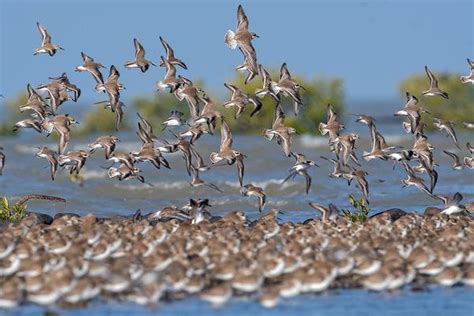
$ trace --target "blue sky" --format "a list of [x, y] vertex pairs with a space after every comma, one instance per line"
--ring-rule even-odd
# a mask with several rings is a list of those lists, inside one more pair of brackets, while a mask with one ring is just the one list
[[[85, 52], [107, 66], [114, 64], [120, 68], [122, 81], [127, 87], [123, 97], [153, 93], [155, 81], [160, 79], [164, 72], [162, 68], [153, 68], [144, 74], [137, 70], [123, 69], [124, 62], [133, 58], [133, 37], [139, 38], [147, 51], [147, 57], [157, 63], [164, 52], [158, 39], [160, 34], [174, 47], [176, 55], [187, 63], [189, 70], [180, 72], [185, 76], [194, 79], [203, 79], [214, 91], [224, 93], [223, 82], [234, 77], [234, 67], [242, 61], [241, 52], [230, 50], [223, 42], [224, 33], [229, 29], [235, 29], [237, 5], [242, 3], [250, 22], [250, 29], [261, 36], [254, 41], [259, 62], [268, 67], [277, 67], [285, 60], [292, 71], [304, 74], [308, 77], [320, 76], [344, 78], [347, 100], [391, 98], [397, 97], [399, 81], [414, 72], [422, 72], [425, 64], [438, 71], [468, 72], [466, 57], [474, 58], [474, 1], [427, 1], [237, 1], [95, 1], [87, 0], [51, 1], [0, 0], [0, 48], [0, 93], [10, 97], [29, 83], [35, 85], [46, 82], [48, 77], [67, 72], [73, 82], [83, 89], [83, 100], [100, 100], [93, 89], [95, 84], [91, 76], [85, 73], [74, 73], [74, 68], [81, 63], [80, 51]], [[52, 58], [46, 55], [33, 56], [32, 52], [40, 43], [36, 20], [45, 25], [53, 37], [53, 42], [62, 45], [66, 50], [60, 51]]]

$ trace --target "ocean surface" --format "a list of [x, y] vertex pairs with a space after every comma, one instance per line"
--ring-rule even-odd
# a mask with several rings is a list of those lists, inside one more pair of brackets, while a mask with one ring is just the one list
[[[54, 203], [33, 201], [28, 204], [29, 210], [47, 213], [53, 215], [58, 212], [72, 212], [82, 215], [92, 212], [100, 216], [131, 215], [139, 208], [145, 214], [173, 204], [179, 206], [186, 204], [190, 198], [209, 198], [212, 214], [221, 215], [233, 210], [245, 210], [251, 219], [258, 217], [257, 200], [240, 196], [236, 166], [219, 167], [200, 174], [201, 178], [219, 186], [224, 192], [220, 193], [206, 187], [191, 188], [181, 153], [166, 155], [172, 169], [156, 169], [148, 163], [139, 164], [146, 181], [151, 185], [143, 184], [135, 180], [120, 181], [107, 178], [107, 169], [111, 162], [105, 161], [103, 151], [99, 150], [91, 156], [82, 172], [83, 184], [72, 182], [67, 170], [59, 170], [56, 181], [50, 181], [49, 166], [46, 160], [34, 156], [38, 146], [58, 147], [55, 139], [29, 131], [22, 131], [20, 136], [15, 138], [0, 138], [0, 146], [4, 146], [7, 159], [4, 174], [0, 179], [0, 195], [13, 199], [32, 193], [56, 195], [66, 199], [68, 203]], [[456, 287], [448, 290], [435, 287], [429, 290], [415, 293], [407, 289], [397, 293], [383, 294], [368, 293], [364, 290], [343, 290], [333, 291], [317, 296], [302, 296], [282, 301], [275, 309], [267, 310], [253, 301], [235, 299], [220, 309], [215, 309], [196, 298], [160, 305], [155, 309], [120, 303], [95, 302], [84, 309], [59, 311], [67, 315], [123, 314], [224, 315], [293, 315], [474, 315], [474, 289], [466, 287]], [[316, 135], [316, 127], [314, 135], [299, 135], [294, 138], [294, 152], [303, 153], [319, 165], [308, 170], [313, 180], [311, 191], [306, 196], [304, 178], [299, 176], [281, 185], [295, 159], [285, 157], [279, 145], [259, 136], [243, 136], [235, 135], [233, 147], [247, 155], [244, 182], [263, 187], [268, 196], [265, 209], [278, 208], [285, 212], [280, 216], [281, 221], [303, 221], [316, 215], [307, 202], [333, 203], [342, 208], [349, 208], [348, 194], [361, 197], [360, 191], [354, 182], [350, 187], [345, 180], [328, 178], [334, 165], [320, 158], [321, 154], [330, 157], [326, 137]], [[362, 152], [371, 146], [368, 126], [351, 123], [354, 117], [346, 117], [346, 132], [357, 132], [361, 137], [357, 152], [363, 169], [368, 171], [370, 206], [372, 213], [395, 207], [408, 211], [423, 212], [427, 206], [441, 206], [440, 202], [431, 198], [412, 187], [402, 188], [401, 180], [406, 177], [403, 169], [389, 161], [374, 160], [367, 162], [362, 159]], [[442, 152], [444, 149], [467, 156], [466, 141], [474, 142], [474, 133], [459, 132], [458, 137], [463, 150], [458, 150], [444, 132], [434, 131], [428, 133], [429, 140], [435, 147], [435, 159], [438, 164], [439, 180], [434, 193], [451, 195], [458, 191], [463, 194], [465, 203], [474, 202], [474, 170], [455, 171], [451, 169], [452, 160]], [[401, 128], [401, 120], [378, 119], [378, 129], [385, 137], [389, 145], [400, 145], [409, 148], [413, 145], [412, 136], [404, 133]], [[204, 135], [197, 143], [196, 149], [208, 163], [210, 152], [218, 150], [221, 136]], [[127, 152], [140, 149], [140, 144], [134, 132], [117, 134], [121, 140], [115, 151]], [[15, 315], [35, 315], [45, 310], [35, 306], [27, 306], [8, 311], [0, 310], [0, 314]], [[73, 132], [68, 150], [87, 149], [87, 144], [94, 141], [97, 135], [76, 139]], [[159, 135], [171, 141], [173, 137], [167, 133]]]

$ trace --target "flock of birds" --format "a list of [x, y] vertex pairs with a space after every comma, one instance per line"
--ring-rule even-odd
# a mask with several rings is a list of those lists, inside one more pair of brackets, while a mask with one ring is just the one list
[[[473, 205], [465, 206], [460, 203], [463, 197], [459, 192], [446, 196], [434, 193], [438, 177], [432, 147], [424, 131], [423, 113], [430, 114], [421, 107], [416, 96], [407, 92], [406, 105], [394, 115], [406, 118], [402, 127], [415, 138], [411, 149], [388, 145], [376, 127], [374, 117], [358, 114], [356, 121], [368, 126], [371, 138], [371, 150], [362, 154], [364, 160], [380, 159], [401, 164], [408, 175], [402, 182], [404, 186], [414, 186], [430, 196], [443, 202], [443, 208], [425, 212], [426, 216], [398, 211], [380, 213], [363, 224], [353, 223], [339, 216], [340, 210], [331, 203], [328, 207], [315, 203], [309, 205], [322, 213], [321, 220], [311, 219], [303, 223], [277, 223], [279, 210], [272, 209], [251, 223], [243, 212], [235, 211], [221, 217], [211, 216], [208, 199], [192, 200], [182, 207], [170, 206], [144, 216], [139, 211], [131, 218], [98, 218], [91, 214], [82, 217], [72, 214], [57, 214], [54, 219], [31, 213], [19, 223], [9, 223], [0, 233], [0, 308], [13, 307], [26, 301], [45, 305], [58, 304], [80, 306], [97, 297], [122, 299], [140, 304], [152, 305], [164, 300], [180, 299], [196, 294], [215, 305], [221, 305], [235, 295], [257, 297], [264, 306], [273, 307], [282, 299], [304, 293], [318, 293], [331, 288], [363, 287], [375, 291], [398, 289], [410, 283], [419, 286], [434, 282], [448, 287], [461, 282], [474, 286], [474, 222], [467, 216], [444, 216], [473, 210]], [[257, 198], [260, 213], [265, 208], [266, 194], [262, 188], [244, 182], [244, 162], [248, 156], [234, 148], [232, 133], [216, 103], [190, 80], [176, 73], [176, 66], [187, 69], [186, 63], [176, 57], [170, 45], [160, 37], [166, 52], [158, 66], [166, 68], [165, 78], [156, 83], [157, 90], [166, 90], [188, 103], [190, 118], [186, 121], [184, 113], [174, 110], [162, 126], [174, 136], [173, 141], [157, 138], [148, 120], [138, 113], [138, 136], [142, 143], [140, 150], [127, 153], [115, 151], [120, 138], [112, 135], [100, 136], [84, 150], [67, 151], [72, 126], [78, 122], [68, 114], [59, 114], [60, 106], [68, 100], [78, 101], [82, 90], [70, 82], [66, 73], [37, 88], [28, 85], [28, 101], [19, 111], [30, 113], [31, 117], [17, 122], [14, 129], [29, 128], [48, 135], [55, 131], [59, 137], [58, 150], [40, 146], [37, 156], [48, 160], [53, 181], [59, 166], [68, 169], [71, 174], [79, 174], [90, 155], [100, 148], [105, 150], [105, 159], [115, 163], [107, 169], [109, 178], [145, 180], [137, 163], [148, 162], [158, 169], [171, 167], [165, 157], [166, 153], [181, 152], [193, 187], [205, 186], [220, 192], [219, 187], [200, 178], [200, 174], [218, 166], [236, 166], [241, 195]], [[285, 156], [296, 159], [283, 183], [301, 175], [306, 181], [306, 194], [311, 190], [311, 177], [307, 171], [318, 164], [292, 149], [292, 138], [297, 130], [285, 124], [284, 99], [291, 101], [296, 116], [303, 104], [300, 94], [301, 85], [293, 79], [285, 62], [281, 67], [279, 80], [275, 82], [258, 61], [252, 40], [259, 37], [248, 30], [249, 21], [241, 5], [237, 11], [237, 30], [225, 33], [225, 43], [231, 48], [239, 48], [245, 61], [235, 69], [246, 72], [245, 85], [259, 75], [263, 87], [251, 95], [226, 82], [225, 86], [231, 93], [230, 100], [222, 104], [226, 108], [236, 107], [236, 121], [251, 103], [254, 108], [250, 115], [254, 119], [262, 107], [262, 98], [269, 97], [276, 101], [273, 125], [263, 131], [263, 137], [277, 142]], [[334, 158], [320, 157], [335, 165], [331, 177], [357, 183], [365, 200], [369, 204], [369, 185], [356, 152], [357, 133], [345, 133], [333, 106], [327, 105], [327, 122], [319, 124], [320, 134], [329, 136], [329, 146]], [[97, 83], [95, 91], [107, 93], [108, 100], [99, 102], [116, 114], [116, 127], [118, 131], [124, 114], [120, 91], [126, 87], [119, 82], [120, 72], [112, 65], [106, 80], [100, 71], [104, 66], [82, 52], [83, 63], [75, 70], [89, 72]], [[196, 148], [196, 143], [203, 134], [214, 134], [220, 122], [220, 150], [210, 153], [208, 165]], [[125, 63], [124, 68], [139, 68], [143, 73], [156, 64], [145, 58], [145, 50], [138, 40], [134, 39], [135, 59]], [[451, 152], [443, 151], [454, 159], [453, 169], [474, 168], [474, 147], [467, 142], [468, 156], [461, 158]], [[61, 47], [51, 43], [51, 35], [38, 23], [43, 43], [33, 53], [54, 55]], [[425, 66], [430, 88], [421, 95], [448, 98], [429, 68]], [[459, 149], [453, 122], [435, 118], [434, 126], [448, 134]], [[461, 77], [461, 82], [474, 84], [474, 63], [469, 60], [471, 75]], [[5, 163], [5, 155], [0, 147], [0, 175]], [[431, 184], [426, 184], [420, 173], [426, 173]], [[473, 123], [466, 123], [466, 128], [473, 128]]]
[[[54, 180], [58, 167], [68, 168], [70, 173], [78, 174], [92, 153], [101, 148], [105, 149], [105, 159], [119, 165], [108, 167], [108, 176], [120, 180], [135, 178], [142, 182], [146, 182], [137, 164], [143, 162], [149, 162], [158, 169], [171, 167], [164, 155], [175, 152], [182, 152], [192, 186], [206, 186], [220, 192], [219, 187], [200, 178], [200, 174], [220, 165], [236, 166], [242, 195], [257, 197], [260, 212], [265, 206], [265, 193], [262, 188], [249, 184], [244, 184], [244, 161], [248, 156], [234, 148], [232, 133], [218, 105], [201, 89], [193, 85], [192, 81], [176, 73], [176, 66], [187, 69], [186, 64], [176, 56], [171, 46], [160, 36], [161, 42], [166, 52], [166, 57], [162, 56], [159, 66], [166, 69], [164, 78], [156, 83], [156, 90], [168, 90], [179, 100], [185, 100], [189, 107], [190, 118], [186, 120], [182, 112], [174, 110], [163, 125], [175, 139], [170, 141], [156, 136], [149, 121], [138, 113], [139, 119], [137, 135], [142, 142], [141, 149], [127, 153], [115, 151], [119, 138], [111, 135], [99, 137], [89, 145], [89, 150], [66, 151], [71, 138], [71, 127], [78, 123], [71, 115], [58, 113], [62, 104], [68, 100], [77, 101], [82, 91], [70, 81], [66, 73], [58, 77], [51, 77], [51, 82], [34, 88], [28, 83], [28, 102], [19, 107], [20, 112], [27, 112], [32, 116], [16, 123], [14, 129], [27, 128], [49, 135], [54, 131], [59, 135], [58, 149], [54, 150], [47, 147], [41, 147], [36, 156], [47, 159], [50, 165], [51, 179]], [[246, 93], [236, 86], [225, 82], [225, 86], [231, 93], [230, 100], [223, 104], [224, 108], [236, 107], [235, 120], [239, 118], [249, 104], [255, 106], [249, 117], [254, 118], [262, 108], [262, 98], [269, 97], [275, 101], [275, 116], [271, 128], [263, 130], [263, 135], [270, 141], [275, 140], [281, 147], [285, 156], [296, 158], [284, 182], [299, 176], [305, 177], [307, 194], [311, 189], [311, 179], [308, 170], [317, 164], [300, 153], [292, 152], [292, 139], [295, 129], [285, 124], [285, 113], [281, 102], [288, 98], [293, 104], [294, 115], [298, 115], [302, 102], [300, 90], [304, 88], [293, 79], [285, 62], [281, 67], [278, 81], [274, 81], [262, 65], [257, 63], [257, 53], [251, 41], [259, 36], [248, 30], [249, 21], [240, 5], [237, 11], [237, 29], [225, 33], [225, 43], [232, 49], [239, 48], [245, 60], [235, 70], [247, 72], [245, 84], [259, 76], [262, 81], [262, 88], [252, 93]], [[384, 136], [376, 129], [375, 119], [367, 115], [359, 115], [356, 121], [368, 125], [371, 138], [371, 151], [363, 153], [363, 158], [368, 161], [374, 159], [392, 160], [401, 163], [408, 176], [402, 182], [404, 186], [414, 186], [432, 197], [444, 201], [447, 214], [464, 211], [458, 200], [433, 193], [438, 179], [433, 153], [433, 148], [424, 132], [425, 123], [421, 116], [428, 112], [420, 106], [418, 98], [408, 91], [405, 107], [394, 115], [407, 118], [402, 124], [405, 131], [414, 135], [414, 146], [410, 149], [387, 145]], [[323, 135], [329, 134], [329, 146], [335, 158], [320, 157], [334, 164], [334, 171], [330, 176], [347, 180], [349, 184], [355, 179], [365, 200], [369, 204], [369, 184], [366, 178], [367, 172], [362, 169], [356, 153], [356, 146], [359, 136], [354, 133], [341, 133], [344, 128], [332, 106], [327, 106], [327, 123], [320, 123], [319, 130]], [[104, 79], [100, 69], [105, 67], [81, 51], [83, 64], [75, 68], [77, 72], [89, 72], [96, 82], [96, 91], [106, 93], [109, 100], [99, 101], [116, 114], [116, 128], [118, 131], [124, 114], [120, 91], [126, 87], [119, 81], [120, 73], [114, 65], [110, 66], [108, 78]], [[210, 154], [209, 166], [196, 149], [197, 140], [204, 134], [214, 135], [220, 121], [221, 142], [219, 150]], [[124, 68], [139, 68], [143, 73], [156, 64], [145, 58], [145, 50], [138, 40], [134, 39], [135, 59], [125, 63]], [[41, 47], [34, 50], [34, 55], [46, 53], [53, 57], [61, 47], [51, 42], [51, 36], [43, 25], [37, 23], [42, 39]], [[474, 168], [473, 146], [467, 142], [468, 156], [460, 158], [454, 153], [444, 150], [446, 154], [453, 158], [453, 169]], [[424, 96], [448, 98], [448, 93], [441, 89], [435, 75], [425, 66], [430, 88], [420, 94]], [[454, 128], [454, 122], [435, 118], [434, 127], [449, 134], [456, 146], [460, 148]], [[468, 59], [471, 70], [470, 75], [460, 77], [463, 83], [474, 83], [474, 63]], [[418, 173], [427, 173], [431, 184], [426, 185]], [[0, 151], [0, 173], [5, 163], [5, 154]], [[419, 165], [411, 166], [411, 161], [418, 161]], [[465, 123], [466, 127], [473, 128], [472, 123]], [[177, 131], [180, 126], [186, 129]]]

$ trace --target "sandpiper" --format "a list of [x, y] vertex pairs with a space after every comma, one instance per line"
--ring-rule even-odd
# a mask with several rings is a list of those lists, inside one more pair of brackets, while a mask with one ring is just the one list
[[445, 130], [451, 138], [456, 146], [456, 147], [460, 149], [460, 148], [456, 135], [454, 128], [455, 123], [451, 121], [444, 120], [437, 118], [432, 118], [436, 121], [432, 125], [441, 131]]
[[329, 134], [329, 142], [331, 151], [335, 151], [335, 146], [332, 144], [339, 135], [340, 131], [344, 129], [344, 125], [338, 122], [337, 118], [338, 120], [337, 114], [335, 110], [331, 104], [327, 104], [327, 119], [326, 123], [320, 122], [319, 127], [318, 125], [319, 132], [323, 135]]
[[365, 200], [368, 205], [369, 203], [368, 197], [369, 193], [369, 186], [368, 182], [365, 177], [369, 174], [367, 172], [361, 169], [357, 169], [350, 167], [351, 171], [347, 173], [346, 172], [343, 176], [348, 182], [349, 185], [353, 179], [357, 179], [356, 180], [363, 194]]
[[306, 159], [305, 155], [301, 154], [302, 153], [298, 153], [296, 154], [292, 154], [296, 160], [296, 161], [293, 167], [289, 170], [290, 174], [281, 182], [282, 184], [289, 180], [290, 178], [294, 178], [298, 174], [305, 177], [306, 181], [306, 194], [309, 194], [309, 191], [311, 187], [312, 178], [308, 175], [307, 171], [310, 167], [315, 166], [319, 167], [314, 161]]
[[145, 51], [143, 47], [139, 41], [135, 38], [134, 39], [135, 54], [135, 58], [133, 61], [129, 61], [125, 63], [124, 67], [127, 68], [140, 68], [140, 69], [143, 73], [147, 71], [150, 65], [157, 66], [152, 62], [150, 61], [145, 59]]
[[179, 86], [179, 81], [177, 77], [176, 76], [176, 70], [175, 66], [162, 56], [161, 55], [161, 59], [162, 63], [159, 65], [166, 68], [166, 72], [163, 80], [157, 81], [156, 84], [156, 89], [157, 91], [169, 88], [170, 89], [170, 93], [174, 93]]
[[258, 200], [258, 208], [260, 213], [261, 213], [265, 205], [266, 201], [266, 195], [264, 191], [261, 187], [255, 186], [252, 184], [247, 184], [243, 186], [242, 186], [240, 190], [241, 195], [246, 196], [253, 196], [257, 198]]
[[449, 151], [445, 150], [443, 150], [444, 153], [449, 156], [453, 159], [453, 163], [452, 168], [454, 170], [462, 170], [464, 166], [463, 163], [461, 163], [459, 156]]
[[309, 205], [310, 206], [315, 209], [321, 213], [321, 219], [326, 222], [331, 221], [336, 221], [338, 218], [339, 214], [339, 210], [335, 205], [331, 203], [326, 207], [322, 205], [316, 203], [310, 202]]
[[440, 96], [446, 99], [448, 99], [448, 93], [442, 90], [438, 87], [438, 81], [433, 74], [428, 68], [429, 67], [425, 66], [425, 71], [430, 81], [430, 88], [422, 93], [422, 95], [431, 96]]
[[262, 107], [262, 103], [258, 97], [254, 97], [244, 93], [237, 87], [235, 85], [224, 83], [224, 86], [232, 92], [231, 99], [223, 104], [225, 108], [233, 107], [234, 105], [238, 109], [234, 117], [236, 119], [238, 119], [245, 109], [248, 103], [252, 103], [255, 107], [253, 111], [251, 112], [250, 117], [251, 117], [260, 111]]
[[414, 186], [416, 187], [423, 192], [432, 197], [432, 190], [428, 189], [424, 182], [425, 181], [421, 178], [416, 176], [415, 175], [412, 168], [405, 162], [403, 162], [405, 169], [407, 172], [407, 179], [403, 179], [402, 181], [403, 187], [410, 186]]
[[204, 93], [201, 97], [202, 102], [203, 101], [204, 105], [199, 116], [195, 119], [194, 124], [206, 124], [208, 128], [210, 134], [212, 135], [214, 134], [218, 119], [222, 119], [223, 115], [220, 111], [216, 110], [216, 104], [208, 95]]
[[88, 145], [89, 150], [90, 154], [94, 153], [98, 148], [103, 148], [105, 153], [105, 159], [109, 159], [111, 154], [115, 151], [116, 143], [120, 141], [118, 137], [114, 136], [99, 136], [94, 142]]
[[409, 126], [412, 133], [415, 133], [420, 123], [421, 117], [421, 113], [429, 113], [429, 112], [418, 106], [419, 101], [415, 96], [408, 92], [406, 92], [406, 96], [407, 100], [404, 106], [403, 110], [400, 110], [395, 113], [394, 116], [407, 116], [409, 119]]
[[474, 61], [471, 61], [468, 57], [467, 60], [468, 64], [470, 67], [470, 74], [466, 76], [461, 76], [460, 79], [462, 83], [469, 83], [474, 84]]
[[161, 164], [162, 165], [167, 168], [170, 169], [169, 163], [168, 162], [162, 155], [159, 149], [154, 147], [154, 143], [147, 143], [143, 144], [141, 149], [137, 152], [133, 152], [130, 154], [134, 157], [134, 161], [145, 162], [143, 161], [148, 161], [152, 163], [157, 169], [160, 169]]
[[16, 122], [13, 128], [13, 131], [17, 131], [20, 128], [32, 128], [39, 133], [42, 133], [42, 127], [41, 122], [35, 119], [26, 119]]
[[267, 94], [271, 96], [278, 104], [280, 101], [279, 96], [277, 95], [273, 89], [274, 83], [271, 78], [270, 74], [265, 70], [261, 64], [258, 67], [258, 73], [259, 75], [262, 79], [262, 88], [255, 91], [255, 95], [258, 97], [262, 98]]
[[56, 157], [56, 153], [52, 150], [47, 147], [39, 147], [40, 151], [35, 154], [37, 157], [46, 158], [50, 164], [50, 168], [51, 178], [54, 182], [57, 169], [58, 161]]
[[178, 74], [178, 80], [180, 84], [178, 88], [173, 92], [179, 101], [186, 100], [188, 105], [191, 117], [193, 120], [197, 118], [199, 114], [200, 110], [200, 102], [202, 102], [200, 94], [199, 93], [203, 91], [194, 86], [192, 81]]
[[203, 180], [199, 178], [199, 170], [195, 167], [192, 164], [191, 166], [192, 180], [190, 184], [191, 184], [192, 187], [206, 186], [211, 188], [221, 193], [223, 193], [223, 191], [213, 183], [206, 182]]
[[439, 199], [443, 202], [444, 206], [444, 208], [442, 212], [441, 210], [441, 214], [452, 215], [452, 214], [461, 213], [466, 211], [466, 207], [465, 206], [460, 204], [460, 203], [463, 198], [462, 194], [458, 192], [456, 192], [452, 197], [448, 196], [440, 195], [434, 195], [435, 198]]
[[43, 120], [41, 124], [43, 129], [47, 132], [48, 135], [52, 133], [53, 129], [57, 132], [60, 137], [58, 147], [58, 153], [63, 154], [69, 142], [70, 138], [70, 126], [73, 124], [80, 124], [72, 117], [67, 114], [65, 115], [58, 115], [48, 119]]
[[[166, 53], [166, 60], [170, 63], [174, 65], [177, 65], [185, 69], [187, 69], [187, 67], [184, 62], [174, 56], [174, 52], [170, 45], [160, 36], [159, 38], [162, 44], [165, 49]], [[161, 66], [163, 65], [163, 61], [160, 65]]]
[[124, 163], [121, 163], [119, 167], [118, 168], [112, 167], [111, 166], [108, 170], [108, 174], [109, 178], [112, 178], [117, 177], [119, 181], [126, 180], [126, 179], [137, 178], [140, 182], [144, 183], [144, 181], [145, 181], [143, 176], [139, 175], [139, 172], [141, 172], [141, 170], [135, 167], [131, 168]]
[[248, 84], [258, 73], [259, 72], [257, 63], [257, 59], [255, 50], [251, 44], [251, 42], [249, 45], [245, 46], [240, 46], [239, 49], [242, 53], [244, 57], [244, 63], [236, 67], [237, 72], [238, 71], [248, 71], [248, 74], [244, 82], [244, 84]]
[[54, 77], [49, 77], [49, 79], [59, 82], [66, 90], [66, 91], [70, 91], [73, 92], [74, 96], [72, 99], [75, 103], [78, 100], [81, 94], [81, 89], [77, 87], [78, 86], [70, 82], [66, 72], [65, 74], [65, 72], [60, 75], [62, 76]]
[[280, 69], [280, 77], [278, 82], [273, 82], [273, 90], [277, 96], [281, 93], [285, 96], [289, 97], [293, 100], [294, 110], [294, 114], [298, 115], [300, 107], [303, 103], [301, 97], [299, 93], [300, 88], [305, 89], [292, 78], [290, 74], [286, 63], [283, 63]]
[[240, 186], [244, 185], [243, 184], [244, 170], [244, 165], [243, 161], [245, 157], [245, 155], [238, 151], [232, 149], [233, 139], [232, 134], [229, 127], [223, 118], [221, 121], [221, 142], [219, 152], [212, 152], [210, 155], [210, 159], [213, 164], [215, 164], [221, 161], [225, 161], [228, 165], [232, 165], [236, 162], [237, 167]]
[[229, 30], [226, 32], [224, 40], [228, 47], [234, 49], [238, 46], [250, 46], [253, 39], [260, 37], [256, 34], [248, 31], [249, 22], [247, 17], [243, 9], [242, 5], [239, 5], [237, 12], [237, 27], [235, 32]]
[[77, 150], [79, 151], [69, 151], [68, 153], [59, 155], [57, 159], [58, 162], [61, 167], [63, 167], [67, 166], [70, 170], [70, 174], [79, 174], [85, 163], [89, 155], [88, 153], [82, 150]]
[[81, 56], [83, 60], [83, 65], [77, 66], [75, 69], [76, 72], [88, 71], [93, 77], [96, 81], [96, 83], [103, 83], [104, 81], [102, 73], [100, 72], [100, 68], [104, 68], [106, 67], [99, 63], [95, 62], [93, 58], [87, 55], [83, 52], [81, 52]]
[[348, 166], [349, 160], [351, 160], [358, 165], [359, 165], [358, 159], [355, 152], [356, 143], [359, 139], [358, 135], [354, 133], [347, 133], [349, 134], [338, 135], [330, 145], [334, 146], [336, 154], [338, 157], [342, 154], [341, 160], [344, 166]]
[[168, 127], [178, 127], [187, 124], [186, 120], [183, 118], [184, 114], [184, 113], [177, 110], [173, 110], [172, 112], [171, 110], [171, 116], [166, 120], [162, 123], [163, 127], [163, 130], [167, 128]]
[[292, 134], [296, 134], [296, 129], [290, 127], [286, 127], [284, 124], [285, 119], [285, 115], [280, 105], [277, 105], [275, 114], [275, 118], [271, 129], [264, 129], [263, 134], [270, 142], [277, 135], [277, 141], [281, 146], [286, 156], [290, 157], [292, 153]]
[[38, 22], [36, 23], [41, 36], [41, 47], [38, 48], [34, 50], [33, 55], [36, 55], [42, 53], [47, 53], [51, 56], [54, 56], [57, 50], [59, 49], [64, 50], [63, 48], [58, 45], [52, 44], [51, 43], [51, 39], [52, 39], [51, 35], [47, 32], [46, 28], [43, 26]]

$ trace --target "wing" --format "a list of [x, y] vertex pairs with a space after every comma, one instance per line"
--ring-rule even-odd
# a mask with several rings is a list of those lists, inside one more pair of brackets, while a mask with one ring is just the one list
[[306, 170], [303, 170], [299, 172], [305, 177], [306, 183], [306, 194], [309, 194], [309, 191], [311, 187], [312, 180], [310, 176], [308, 174]]
[[41, 45], [44, 46], [51, 43], [51, 38], [50, 34], [49, 34], [44, 26], [43, 26], [38, 22], [37, 21], [37, 26], [42, 38], [42, 40]]
[[230, 149], [232, 146], [233, 140], [231, 131], [228, 125], [225, 121], [226, 120], [222, 120], [221, 127], [221, 142], [220, 151], [224, 151], [226, 149]]
[[239, 5], [237, 13], [237, 32], [245, 30], [248, 30], [248, 26], [249, 24], [248, 19], [243, 9], [242, 5]]
[[167, 42], [160, 36], [159, 38], [162, 44], [165, 49], [167, 55], [167, 59], [169, 59], [174, 57], [174, 53], [173, 50]]
[[243, 155], [241, 155], [237, 157], [236, 163], [237, 167], [238, 175], [240, 186], [244, 185], [243, 184], [243, 180], [245, 168], [243, 161]]
[[288, 70], [286, 62], [284, 63], [283, 63], [280, 69], [280, 81], [285, 80], [291, 79], [291, 76]]
[[455, 165], [459, 165], [460, 164], [460, 160], [458, 156], [455, 154], [446, 150], [443, 150], [444, 153], [449, 156], [454, 160]]
[[425, 66], [425, 72], [426, 72], [428, 77], [430, 81], [430, 87], [436, 87], [438, 86], [438, 82], [432, 73], [428, 68], [429, 67]]
[[145, 51], [143, 47], [139, 41], [135, 38], [134, 40], [135, 54], [135, 59], [144, 59], [145, 53]]

